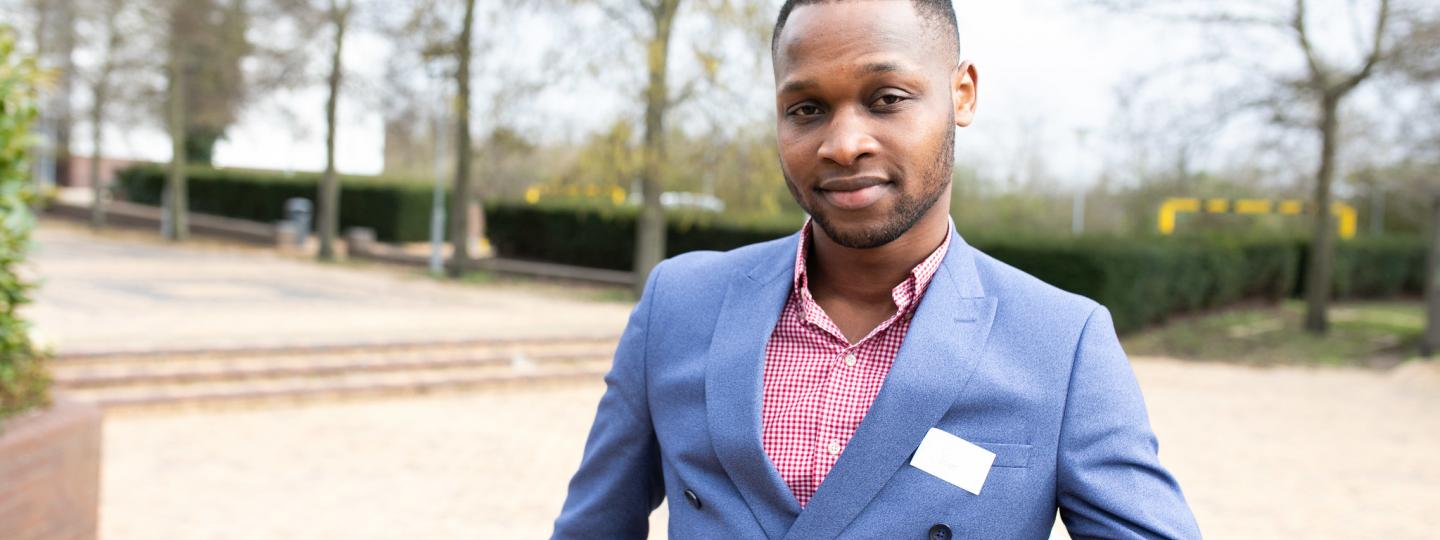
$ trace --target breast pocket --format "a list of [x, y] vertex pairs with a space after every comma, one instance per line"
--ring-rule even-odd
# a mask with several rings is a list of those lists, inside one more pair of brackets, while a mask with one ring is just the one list
[[1028, 468], [1032, 445], [1022, 444], [979, 442], [975, 442], [975, 444], [995, 454], [995, 459], [991, 466], [995, 468]]

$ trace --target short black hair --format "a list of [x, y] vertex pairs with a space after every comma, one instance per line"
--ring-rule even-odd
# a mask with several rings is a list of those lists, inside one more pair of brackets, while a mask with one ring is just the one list
[[[919, 16], [927, 22], [937, 27], [947, 39], [953, 39], [953, 47], [958, 59], [960, 51], [960, 43], [957, 19], [952, 0], [909, 0]], [[779, 37], [788, 20], [791, 13], [795, 8], [805, 5], [836, 2], [845, 0], [786, 0], [781, 8], [773, 31], [771, 47], [772, 54], [776, 52]]]

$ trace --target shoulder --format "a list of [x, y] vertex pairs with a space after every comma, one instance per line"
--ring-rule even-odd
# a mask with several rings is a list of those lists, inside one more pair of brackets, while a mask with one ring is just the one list
[[1063, 290], [974, 248], [969, 249], [973, 253], [977, 272], [987, 295], [997, 299], [1007, 322], [1037, 329], [1047, 328], [1052, 330], [1041, 335], [1064, 335], [1070, 332], [1053, 332], [1062, 328], [1078, 332], [1097, 311], [1103, 310], [1103, 306], [1089, 298]]
[[693, 300], [723, 294], [729, 282], [740, 274], [747, 274], [756, 279], [770, 279], [793, 264], [796, 234], [774, 240], [745, 246], [728, 251], [700, 251], [688, 252], [663, 261], [653, 272], [652, 281], [647, 287], [646, 294], [652, 294], [662, 301], [666, 298], [684, 298]]

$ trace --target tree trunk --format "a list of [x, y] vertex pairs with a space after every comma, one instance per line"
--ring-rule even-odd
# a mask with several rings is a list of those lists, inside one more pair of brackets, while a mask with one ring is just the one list
[[59, 18], [53, 22], [57, 25], [57, 49], [55, 53], [59, 61], [57, 68], [58, 72], [55, 119], [55, 177], [58, 184], [62, 186], [72, 185], [74, 181], [71, 166], [71, 155], [70, 151], [74, 118], [71, 102], [75, 76], [74, 50], [77, 42], [75, 0], [59, 0]]
[[467, 0], [462, 29], [457, 48], [458, 63], [456, 76], [459, 90], [457, 95], [456, 114], [457, 122], [455, 187], [452, 195], [450, 215], [450, 229], [452, 251], [448, 272], [451, 277], [460, 277], [470, 266], [469, 240], [468, 235], [470, 214], [468, 207], [472, 196], [470, 175], [471, 171], [470, 106], [471, 91], [470, 80], [470, 64], [472, 56], [472, 38], [475, 0]]
[[50, 21], [53, 16], [50, 12], [51, 8], [48, 3], [48, 0], [31, 0], [32, 8], [36, 14], [35, 39], [35, 58], [43, 59], [49, 50], [48, 44], [49, 38], [49, 27]]
[[668, 86], [668, 55], [673, 22], [681, 0], [659, 0], [651, 11], [655, 32], [647, 44], [648, 83], [645, 95], [646, 104], [643, 161], [640, 183], [643, 203], [639, 215], [636, 233], [634, 271], [636, 281], [634, 287], [637, 292], [642, 290], [650, 272], [664, 258], [665, 248], [666, 221], [661, 199], [663, 188], [661, 181], [662, 168], [665, 162], [664, 125], [670, 102]]
[[1321, 159], [1314, 192], [1314, 219], [1307, 272], [1305, 329], [1314, 334], [1322, 335], [1328, 332], [1328, 307], [1332, 290], [1331, 276], [1334, 254], [1334, 231], [1331, 208], [1331, 187], [1335, 174], [1335, 161], [1339, 123], [1339, 105], [1343, 96], [1327, 91], [1321, 99]]
[[172, 142], [172, 155], [165, 190], [165, 210], [168, 220], [165, 229], [166, 238], [173, 241], [182, 241], [188, 238], [187, 208], [188, 204], [185, 170], [186, 150], [185, 92], [186, 81], [185, 64], [180, 33], [184, 31], [178, 23], [171, 27], [170, 74], [168, 117], [169, 129]]
[[99, 231], [105, 226], [105, 190], [101, 178], [101, 162], [103, 155], [103, 137], [104, 113], [108, 98], [109, 63], [107, 59], [106, 65], [102, 70], [99, 79], [95, 84], [92, 94], [91, 120], [92, 132], [92, 150], [89, 166], [89, 174], [92, 195], [91, 222], [92, 229]]
[[1426, 305], [1426, 328], [1421, 347], [1421, 354], [1426, 357], [1431, 357], [1440, 347], [1440, 192], [1432, 195], [1426, 268], [1426, 278], [1424, 284], [1424, 294]]
[[107, 43], [99, 75], [93, 86], [91, 110], [92, 151], [89, 170], [92, 193], [91, 226], [96, 231], [104, 228], [106, 221], [106, 188], [101, 177], [101, 163], [104, 155], [103, 132], [111, 80], [115, 65], [115, 56], [123, 41], [117, 21], [124, 0], [113, 0], [109, 3], [106, 21]]
[[342, 54], [350, 7], [348, 3], [342, 8], [338, 4], [338, 0], [331, 0], [330, 5], [331, 20], [335, 31], [332, 55], [331, 72], [329, 76], [329, 95], [326, 106], [326, 166], [322, 177], [318, 196], [319, 216], [319, 259], [327, 261], [335, 260], [335, 246], [338, 230], [339, 208], [339, 181], [335, 166], [335, 155], [337, 124], [337, 108], [343, 72]]

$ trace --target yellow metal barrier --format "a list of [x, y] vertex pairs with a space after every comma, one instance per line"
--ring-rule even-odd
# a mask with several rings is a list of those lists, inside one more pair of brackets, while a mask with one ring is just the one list
[[[1189, 213], [1233, 213], [1241, 215], [1263, 215], [1275, 213], [1290, 216], [1302, 214], [1306, 206], [1303, 201], [1295, 200], [1272, 201], [1257, 199], [1242, 199], [1233, 201], [1225, 199], [1170, 198], [1161, 203], [1157, 224], [1159, 232], [1164, 235], [1174, 234], [1178, 215]], [[1346, 203], [1338, 202], [1332, 204], [1331, 212], [1336, 217], [1339, 236], [1343, 239], [1353, 239], [1357, 234], [1358, 212], [1354, 207]]]
[[[577, 186], [567, 186], [561, 191], [550, 187], [532, 186], [526, 190], [524, 198], [527, 203], [533, 205], [538, 203], [546, 195], [561, 195], [574, 198], [582, 195], [581, 189]], [[583, 195], [588, 198], [599, 198], [602, 194], [607, 194], [612, 204], [619, 206], [626, 200], [627, 194], [625, 190], [617, 186], [612, 186], [607, 189], [593, 185], [584, 187]]]

